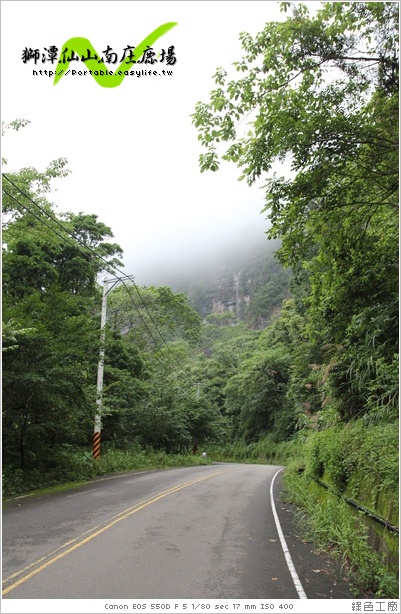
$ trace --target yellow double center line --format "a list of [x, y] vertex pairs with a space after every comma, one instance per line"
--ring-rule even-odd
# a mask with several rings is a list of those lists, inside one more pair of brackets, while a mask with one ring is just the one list
[[[215, 472], [206, 476], [189, 481], [164, 491], [151, 498], [144, 500], [129, 508], [110, 518], [110, 522], [103, 526], [99, 525], [93, 528], [74, 539], [65, 543], [49, 554], [3, 580], [3, 584], [6, 584], [18, 576], [27, 572], [24, 576], [8, 586], [2, 592], [3, 596], [7, 594], [31, 578], [67, 555], [95, 538], [116, 524], [148, 506], [169, 495], [195, 484], [222, 474], [228, 472], [226, 470]], [[33, 571], [28, 572], [32, 567], [36, 567]], [[42, 561], [46, 561], [37, 568]]]

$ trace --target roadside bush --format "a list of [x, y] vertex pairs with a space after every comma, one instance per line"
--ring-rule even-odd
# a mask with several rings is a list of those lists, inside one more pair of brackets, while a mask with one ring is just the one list
[[227, 462], [236, 462], [285, 465], [293, 459], [302, 457], [303, 444], [300, 440], [296, 439], [284, 442], [276, 442], [268, 435], [262, 439], [247, 445], [243, 442], [235, 442], [223, 445], [214, 445], [208, 446], [208, 453], [214, 461]]
[[309, 437], [305, 445], [305, 475], [310, 478], [322, 479], [340, 493], [347, 492], [347, 496], [358, 499], [360, 503], [383, 515], [386, 506], [382, 499], [392, 500], [391, 507], [393, 514], [398, 513], [399, 445], [398, 422], [385, 425], [367, 425], [362, 419], [341, 429], [337, 427], [313, 433]]
[[319, 433], [313, 433], [309, 438], [305, 446], [305, 452], [306, 474], [307, 476], [312, 478], [319, 479], [323, 476], [324, 470], [324, 466], [323, 461], [321, 457]]
[[70, 482], [88, 481], [96, 476], [96, 466], [94, 461], [90, 452], [80, 450], [66, 444], [60, 446], [52, 451], [46, 461], [48, 466], [46, 470], [42, 469], [40, 461], [34, 464], [37, 465], [23, 471], [12, 467], [3, 467], [2, 491], [3, 498], [8, 498], [20, 495], [24, 493]]
[[391, 424], [367, 426], [361, 421], [352, 428], [352, 439], [347, 451], [349, 466], [353, 468], [353, 478], [350, 483], [351, 494], [357, 497], [364, 491], [363, 485], [357, 476], [364, 475], [368, 477], [369, 484], [375, 483], [375, 494], [366, 492], [364, 496], [370, 494], [371, 505], [375, 503], [374, 496], [377, 500], [379, 494], [390, 493], [396, 503], [395, 512], [398, 513], [399, 467], [399, 425], [398, 421]]
[[325, 478], [336, 491], [341, 492], [345, 490], [349, 476], [347, 449], [348, 445], [346, 429], [333, 428], [324, 431], [313, 433], [307, 441], [305, 450], [307, 475], [316, 479]]
[[76, 482], [89, 481], [99, 476], [121, 472], [202, 465], [210, 464], [211, 460], [209, 456], [205, 459], [200, 455], [168, 454], [163, 451], [155, 452], [151, 449], [143, 449], [138, 445], [134, 445], [129, 449], [121, 450], [106, 446], [98, 461], [93, 458], [91, 452], [78, 450], [66, 445], [57, 449], [52, 457], [53, 468], [43, 472], [38, 468], [26, 471], [8, 467], [3, 467], [3, 477], [2, 481], [3, 493], [3, 498], [11, 498], [26, 493], [47, 488]]
[[210, 464], [209, 458], [203, 459], [200, 455], [168, 454], [163, 451], [156, 452], [151, 449], [141, 449], [139, 445], [132, 448], [127, 450], [109, 449], [100, 459], [96, 466], [96, 471], [97, 475], [101, 475], [126, 471], [156, 469], [191, 466], [203, 464]]

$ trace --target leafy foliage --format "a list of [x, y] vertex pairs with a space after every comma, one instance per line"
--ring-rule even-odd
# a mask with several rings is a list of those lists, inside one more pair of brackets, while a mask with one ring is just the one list
[[[65, 174], [62, 165], [53, 164], [43, 175], [31, 169], [25, 169], [12, 179], [12, 184], [5, 189], [3, 203], [7, 218], [3, 232], [3, 308], [5, 348], [14, 350], [5, 353], [3, 363], [3, 438], [4, 462], [26, 469], [32, 467], [43, 468], [57, 462], [55, 449], [60, 445], [86, 442], [94, 405], [94, 389], [98, 348], [98, 326], [96, 305], [100, 299], [95, 279], [104, 265], [96, 256], [114, 261], [115, 254], [121, 254], [119, 246], [106, 242], [112, 235], [111, 230], [97, 221], [96, 216], [69, 215], [64, 219], [57, 216], [43, 195], [49, 188], [51, 177]], [[78, 239], [93, 250], [90, 255], [85, 251]], [[40, 201], [42, 209], [34, 206]]]
[[139, 291], [136, 286], [128, 284], [115, 290], [110, 296], [109, 304], [110, 324], [114, 330], [120, 331], [133, 343], [138, 347], [147, 351], [156, 349], [166, 343], [171, 343], [182, 339], [194, 345], [200, 336], [200, 317], [189, 304], [186, 296], [181, 293], [176, 294], [168, 287], [150, 288], [143, 288]]
[[[193, 118], [200, 140], [209, 152], [200, 156], [200, 170], [217, 170], [219, 162], [215, 147], [217, 142], [232, 142], [222, 157], [236, 163], [250, 185], [262, 177], [266, 182], [266, 211], [271, 222], [268, 235], [283, 241], [278, 255], [284, 264], [293, 268], [295, 278], [293, 286], [300, 313], [307, 314], [308, 339], [318, 355], [320, 347], [339, 348], [321, 368], [327, 391], [326, 404], [336, 407], [344, 421], [365, 414], [394, 417], [398, 398], [394, 376], [398, 362], [398, 43], [398, 5], [394, 3], [340, 3], [326, 3], [311, 17], [305, 4], [283, 3], [281, 8], [292, 13], [282, 21], [267, 23], [263, 31], [253, 38], [246, 33], [240, 34], [245, 56], [233, 65], [241, 77], [229, 79], [227, 71], [219, 67], [215, 75], [216, 89], [212, 91], [209, 103], [198, 103]], [[291, 170], [286, 178], [268, 175], [275, 162], [286, 162]], [[247, 133], [242, 135], [242, 120], [253, 113]]]

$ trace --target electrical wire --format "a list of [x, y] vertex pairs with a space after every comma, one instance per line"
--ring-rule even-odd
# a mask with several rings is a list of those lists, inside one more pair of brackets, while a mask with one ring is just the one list
[[[115, 272], [119, 273], [124, 277], [126, 277], [125, 273], [119, 269], [115, 265], [111, 265], [107, 260], [101, 256], [92, 248], [86, 245], [65, 228], [63, 224], [53, 216], [43, 207], [37, 203], [27, 194], [12, 181], [9, 178], [5, 173], [3, 177], [21, 193], [26, 198], [39, 209], [42, 213], [48, 217], [62, 229], [67, 234], [83, 247], [94, 255], [94, 257], [101, 261], [106, 265], [104, 269], [119, 279], [126, 289], [130, 297], [132, 297], [125, 282], [121, 280]], [[158, 328], [143, 299], [136, 284], [133, 281], [132, 283], [148, 315], [156, 330], [163, 342], [169, 350], [171, 352], [167, 342]], [[27, 210], [23, 205], [3, 188], [6, 194], [9, 196], [22, 207]], [[65, 237], [63, 237], [47, 224], [45, 225], [65, 241]], [[151, 336], [152, 340], [157, 344], [154, 338]], [[36, 216], [35, 217], [40, 221], [42, 220]], [[70, 242], [71, 245], [74, 245]]]
[[[64, 235], [64, 236], [51, 226], [42, 218], [35, 214], [31, 209], [20, 202], [3, 187], [2, 189], [3, 193], [13, 200], [21, 207], [41, 223], [42, 223], [50, 230], [60, 238], [76, 249], [77, 248], [76, 244], [71, 241]], [[145, 327], [155, 346], [157, 346], [157, 342], [154, 338], [151, 331], [148, 327], [146, 321], [142, 317], [134, 302], [132, 301]], [[124, 282], [115, 275], [113, 270], [108, 266], [103, 269], [113, 275], [127, 287]], [[85, 257], [90, 258], [91, 256], [83, 251], [79, 250]], [[96, 254], [96, 258], [104, 260], [103, 258]], [[69, 234], [66, 229], [63, 226], [62, 228]], [[81, 245], [83, 244], [78, 241]], [[131, 296], [129, 292], [127, 293]]]
[[[49, 214], [38, 205], [39, 209], [49, 217], [53, 221], [64, 230], [64, 236], [50, 225], [41, 217], [40, 217], [28, 207], [22, 203], [6, 190], [3, 185], [2, 190], [4, 194], [5, 194], [36, 219], [65, 242], [77, 249], [76, 243], [74, 243], [67, 238], [65, 234], [72, 236], [79, 244], [95, 254], [94, 256], [106, 263], [105, 270], [116, 277], [124, 286], [130, 298], [132, 303], [156, 348], [158, 344], [132, 297], [129, 287], [122, 279], [115, 275], [114, 270], [120, 270], [108, 263], [104, 258], [100, 256], [90, 248], [78, 240], [55, 218]], [[165, 368], [165, 364], [160, 361], [158, 357], [154, 353], [153, 359], [158, 365]], [[159, 374], [161, 377], [167, 381], [168, 376], [163, 369]], [[189, 398], [189, 395], [177, 395], [177, 399], [180, 400]], [[89, 254], [80, 249], [79, 251], [89, 258]], [[171, 371], [178, 376], [178, 372], [174, 369]], [[164, 342], [169, 350], [171, 350], [165, 341]], [[179, 364], [181, 368], [185, 366], [180, 364]], [[194, 381], [192, 385], [196, 385]], [[17, 188], [14, 183], [10, 181]]]
[[[77, 249], [76, 244], [71, 241], [46, 222], [42, 217], [40, 217], [28, 207], [23, 204], [11, 194], [2, 185], [2, 191], [5, 194], [36, 219], [65, 242]], [[158, 345], [152, 334], [152, 333], [133, 299], [128, 286], [124, 280], [115, 275], [113, 269], [114, 267], [100, 256], [94, 252], [96, 258], [101, 260], [106, 263], [105, 270], [115, 276], [122, 284], [125, 288], [130, 298], [133, 305], [144, 325], [156, 348]], [[156, 354], [153, 354], [152, 358], [158, 365], [164, 368], [159, 372], [158, 376], [167, 383], [169, 375], [165, 370], [165, 363], [160, 361]], [[188, 388], [184, 393], [174, 395], [175, 401], [194, 401]], [[50, 215], [47, 216], [59, 225], [67, 235], [73, 236], [66, 228], [59, 223], [57, 219]], [[180, 376], [180, 374], [173, 368], [170, 373]], [[199, 384], [190, 378], [191, 382], [190, 385], [194, 386]], [[81, 249], [79, 251], [89, 258], [90, 256]], [[74, 237], [74, 241], [78, 241], [81, 246], [83, 244]], [[170, 351], [171, 351], [165, 340], [164, 342]], [[185, 366], [178, 363], [181, 368]], [[138, 290], [139, 297], [143, 300]], [[94, 251], [90, 247], [89, 251]], [[120, 271], [117, 268], [115, 270]]]
[[[77, 249], [76, 242], [86, 251], [78, 250], [88, 258], [91, 256], [86, 252], [91, 252], [96, 259], [104, 264], [103, 269], [114, 276], [124, 287], [133, 305], [145, 327], [156, 348], [158, 344], [149, 328], [133, 298], [129, 288], [125, 281], [118, 276], [116, 272], [121, 274], [125, 278], [127, 277], [124, 272], [114, 265], [110, 264], [106, 259], [101, 256], [92, 248], [84, 243], [66, 228], [57, 218], [52, 215], [43, 207], [36, 202], [9, 178], [4, 172], [3, 177], [29, 201], [58, 226], [63, 230], [64, 236], [50, 225], [41, 217], [35, 214], [30, 208], [23, 204], [11, 194], [2, 186], [3, 192], [21, 207], [43, 224], [60, 238]], [[180, 362], [172, 351], [149, 311], [136, 284], [132, 280], [132, 284], [137, 293], [144, 308], [166, 348], [173, 357], [176, 365], [182, 369], [186, 366]], [[66, 234], [73, 238], [75, 243], [66, 238]], [[155, 356], [156, 362], [161, 364]], [[173, 370], [177, 375], [177, 371]]]

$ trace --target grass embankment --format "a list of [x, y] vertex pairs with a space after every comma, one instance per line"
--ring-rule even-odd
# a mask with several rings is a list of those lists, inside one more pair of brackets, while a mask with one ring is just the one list
[[[302, 517], [303, 536], [342, 561], [349, 577], [358, 589], [371, 593], [377, 597], [394, 598], [398, 597], [399, 538], [397, 534], [382, 526], [345, 502], [344, 497], [353, 500], [392, 525], [399, 526], [399, 444], [398, 423], [384, 425], [366, 426], [362, 420], [342, 428], [334, 428], [312, 434], [305, 444], [302, 456], [288, 465], [284, 478], [288, 500], [296, 504]], [[328, 485], [328, 489], [323, 488], [315, 480], [319, 480]]]

